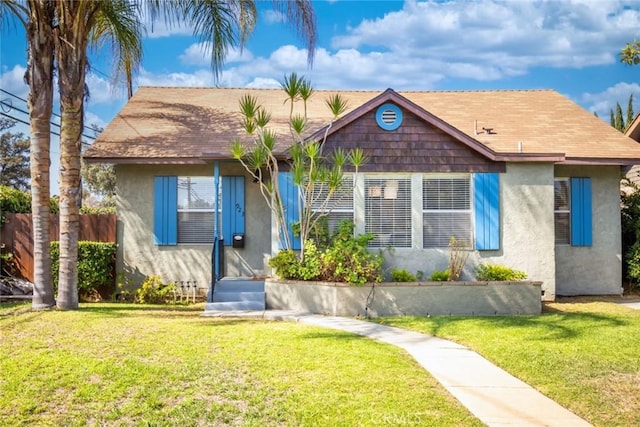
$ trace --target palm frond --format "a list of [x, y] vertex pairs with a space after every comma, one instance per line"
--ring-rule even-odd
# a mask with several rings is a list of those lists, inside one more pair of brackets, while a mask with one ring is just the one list
[[336, 118], [346, 111], [348, 108], [348, 102], [339, 94], [332, 95], [325, 101], [327, 106], [331, 112], [334, 118]]
[[142, 38], [144, 26], [140, 20], [140, 9], [137, 2], [125, 0], [106, 0], [90, 2], [95, 8], [91, 15], [94, 21], [91, 25], [89, 37], [89, 46], [100, 48], [106, 43], [110, 48], [113, 56], [113, 68], [112, 81], [114, 88], [116, 82], [123, 77], [126, 82], [130, 93], [133, 75], [137, 73], [142, 60]]
[[309, 67], [313, 66], [313, 62], [317, 40], [316, 19], [315, 14], [311, 0], [273, 0], [272, 3], [275, 9], [282, 12], [287, 22], [293, 26], [298, 36], [305, 42], [308, 52], [307, 58]]

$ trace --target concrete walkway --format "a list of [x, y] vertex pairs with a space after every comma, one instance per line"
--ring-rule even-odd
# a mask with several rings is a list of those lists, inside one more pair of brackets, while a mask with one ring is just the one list
[[620, 302], [619, 304], [627, 307], [635, 309], [640, 310], [640, 302]]
[[420, 333], [354, 319], [268, 310], [263, 312], [225, 312], [209, 313], [208, 316], [233, 317], [245, 317], [262, 319], [291, 321], [349, 332], [394, 345], [404, 349], [413, 357], [456, 398], [487, 426], [590, 426], [590, 424], [500, 368], [494, 365], [478, 354], [459, 344]]

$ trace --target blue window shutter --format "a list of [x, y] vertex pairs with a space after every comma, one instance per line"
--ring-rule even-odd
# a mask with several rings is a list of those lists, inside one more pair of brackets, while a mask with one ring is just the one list
[[278, 181], [278, 185], [285, 212], [285, 219], [287, 226], [287, 231], [292, 245], [292, 249], [297, 250], [301, 249], [300, 237], [294, 236], [293, 231], [292, 224], [299, 221], [299, 195], [297, 186], [294, 183], [290, 172], [279, 172]]
[[477, 250], [498, 250], [500, 247], [500, 222], [499, 173], [479, 173], [474, 175], [474, 200], [475, 222], [475, 245]]
[[245, 230], [245, 180], [244, 176], [222, 176], [222, 235], [224, 239], [224, 245], [229, 246], [233, 244], [233, 234], [244, 234]]
[[177, 245], [177, 176], [156, 176], [154, 180], [154, 243], [158, 245]]
[[571, 246], [592, 246], [592, 201], [591, 178], [571, 178], [570, 190], [571, 192]]

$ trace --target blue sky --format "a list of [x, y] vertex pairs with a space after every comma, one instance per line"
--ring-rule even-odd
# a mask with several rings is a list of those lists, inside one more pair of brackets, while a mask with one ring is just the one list
[[[608, 121], [609, 112], [618, 101], [625, 109], [630, 93], [637, 99], [633, 110], [640, 111], [640, 66], [632, 67], [621, 64], [617, 54], [626, 42], [640, 38], [640, 2], [592, 0], [572, 1], [352, 1], [315, 1], [319, 39], [313, 69], [307, 67], [307, 56], [302, 44], [271, 8], [271, 2], [259, 2], [258, 27], [242, 52], [231, 52], [218, 83], [214, 79], [207, 55], [187, 28], [168, 28], [156, 24], [144, 39], [144, 60], [135, 85], [181, 86], [276, 87], [284, 75], [295, 71], [308, 77], [317, 89], [426, 90], [554, 89]], [[122, 87], [111, 85], [109, 51], [91, 53], [92, 70], [87, 79], [90, 95], [86, 108], [86, 124], [106, 125], [127, 101]], [[26, 42], [21, 29], [4, 27], [1, 40], [0, 88], [25, 99], [28, 91], [23, 79], [26, 63]], [[16, 109], [27, 109], [23, 101], [0, 91], [0, 101], [10, 99], [14, 107], [9, 113], [21, 119], [27, 118]], [[57, 142], [54, 137], [52, 152], [52, 194], [57, 192]], [[29, 133], [25, 126], [19, 130]]]

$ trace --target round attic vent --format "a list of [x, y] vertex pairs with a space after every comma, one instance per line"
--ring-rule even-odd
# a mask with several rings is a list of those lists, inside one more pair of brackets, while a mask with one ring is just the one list
[[379, 127], [385, 130], [390, 131], [397, 129], [401, 125], [403, 118], [402, 112], [399, 107], [391, 103], [387, 103], [379, 107], [376, 112], [376, 121]]

